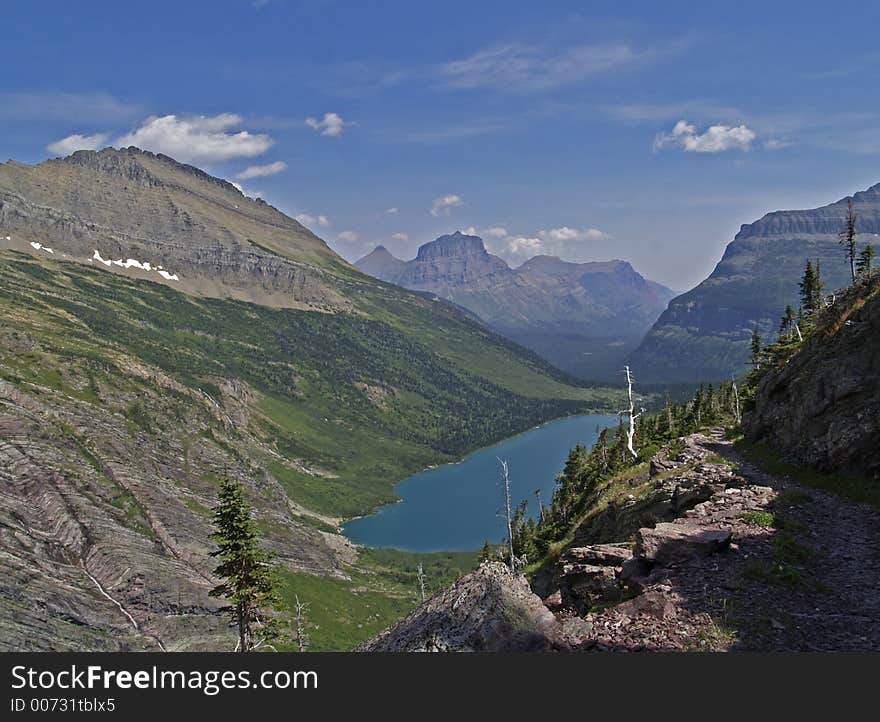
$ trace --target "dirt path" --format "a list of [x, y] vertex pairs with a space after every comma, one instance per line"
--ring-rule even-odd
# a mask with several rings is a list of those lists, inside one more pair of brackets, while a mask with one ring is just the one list
[[695, 435], [690, 442], [704, 458], [702, 466], [724, 476], [724, 488], [674, 521], [674, 529], [730, 531], [733, 539], [728, 550], [655, 567], [642, 585], [643, 593], [629, 601], [587, 616], [568, 627], [581, 626], [576, 635], [579, 648], [586, 650], [723, 650], [880, 651], [880, 515], [872, 508], [765, 473], [741, 457], [719, 431], [707, 436]]

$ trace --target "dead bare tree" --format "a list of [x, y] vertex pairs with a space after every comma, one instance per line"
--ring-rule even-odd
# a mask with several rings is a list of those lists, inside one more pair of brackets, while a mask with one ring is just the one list
[[734, 377], [732, 375], [732, 388], [734, 396], [734, 406], [735, 420], [737, 424], [740, 424], [742, 419], [741, 414], [741, 407], [740, 400], [738, 392], [738, 388]]
[[511, 506], [510, 485], [508, 461], [498, 458], [502, 469], [501, 478], [504, 490], [505, 502], [505, 512], [508, 535], [509, 555], [509, 564], [511, 572], [516, 572], [516, 560], [514, 552], [514, 545], [512, 529], [512, 519]]
[[295, 613], [296, 637], [299, 651], [303, 652], [307, 651], [310, 642], [306, 628], [306, 615], [309, 605], [300, 601], [297, 594], [295, 596]]
[[544, 521], [544, 509], [541, 496], [541, 490], [539, 487], [535, 492], [539, 514], [539, 521]]
[[421, 599], [422, 602], [425, 602], [426, 598], [425, 576], [424, 573], [423, 564], [420, 562], [418, 566], [417, 573], [417, 578], [419, 586]]
[[643, 407], [637, 414], [635, 410], [635, 400], [633, 394], [633, 380], [630, 367], [625, 365], [625, 372], [627, 385], [629, 408], [619, 413], [620, 416], [627, 416], [629, 420], [627, 432], [627, 447], [633, 458], [636, 459], [638, 455], [634, 448], [634, 440], [636, 428], [636, 421], [644, 411]]

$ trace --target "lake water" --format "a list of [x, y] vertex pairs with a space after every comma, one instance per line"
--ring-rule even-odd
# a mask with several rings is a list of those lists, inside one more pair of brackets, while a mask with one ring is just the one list
[[400, 482], [395, 489], [402, 502], [383, 507], [373, 515], [350, 521], [343, 529], [345, 535], [354, 542], [374, 547], [390, 547], [410, 551], [471, 550], [480, 548], [485, 541], [499, 543], [507, 536], [502, 514], [504, 496], [500, 478], [499, 457], [508, 461], [510, 472], [512, 508], [523, 499], [529, 499], [529, 514], [537, 517], [535, 490], [540, 488], [543, 504], [549, 504], [555, 485], [555, 476], [562, 471], [571, 448], [580, 443], [590, 448], [597, 438], [597, 428], [616, 426], [619, 422], [617, 415], [589, 414], [565, 418], [536, 428], [474, 453], [459, 462], [421, 472]]

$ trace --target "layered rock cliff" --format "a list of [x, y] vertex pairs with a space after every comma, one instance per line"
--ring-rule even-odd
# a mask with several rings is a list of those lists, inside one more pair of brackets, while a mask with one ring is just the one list
[[[850, 271], [836, 237], [844, 224], [848, 197], [826, 206], [810, 210], [776, 211], [751, 224], [743, 225], [710, 276], [695, 288], [673, 299], [632, 356], [631, 363], [643, 381], [691, 382], [725, 379], [746, 370], [751, 332], [757, 328], [765, 339], [775, 337], [781, 312], [787, 304], [798, 305], [798, 285], [807, 259], [818, 260], [828, 290], [848, 284]], [[875, 242], [880, 230], [880, 188], [880, 184], [851, 196], [858, 218], [858, 244]]]

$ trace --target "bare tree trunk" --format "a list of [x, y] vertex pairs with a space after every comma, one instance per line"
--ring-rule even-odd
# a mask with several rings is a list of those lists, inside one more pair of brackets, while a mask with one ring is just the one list
[[638, 458], [638, 455], [634, 448], [634, 439], [636, 427], [635, 423], [637, 418], [642, 414], [635, 412], [635, 404], [633, 394], [633, 382], [630, 367], [625, 365], [625, 371], [627, 383], [629, 410], [623, 413], [627, 415], [629, 420], [629, 424], [627, 432], [627, 447], [634, 459]]
[[509, 564], [511, 572], [515, 572], [515, 563], [514, 546], [512, 530], [512, 518], [511, 509], [510, 488], [509, 471], [507, 461], [499, 459], [502, 469], [502, 480], [504, 488], [506, 521], [508, 533], [509, 549]]
[[732, 389], [734, 394], [735, 406], [734, 410], [735, 412], [735, 420], [737, 424], [741, 424], [741, 408], [740, 401], [738, 393], [738, 388], [734, 378], [732, 378]]
[[418, 566], [417, 575], [421, 597], [421, 601], [425, 602], [426, 598], [425, 581], [424, 571], [423, 568], [423, 564], [420, 562]]
[[541, 490], [539, 487], [535, 492], [538, 507], [539, 515], [539, 521], [543, 523], [544, 517], [544, 510], [541, 498]]
[[308, 609], [308, 603], [301, 603], [297, 595], [295, 595], [295, 606], [296, 618], [295, 616], [297, 641], [299, 651], [303, 652], [307, 651], [309, 642], [308, 635], [305, 625], [306, 623], [306, 613]]

